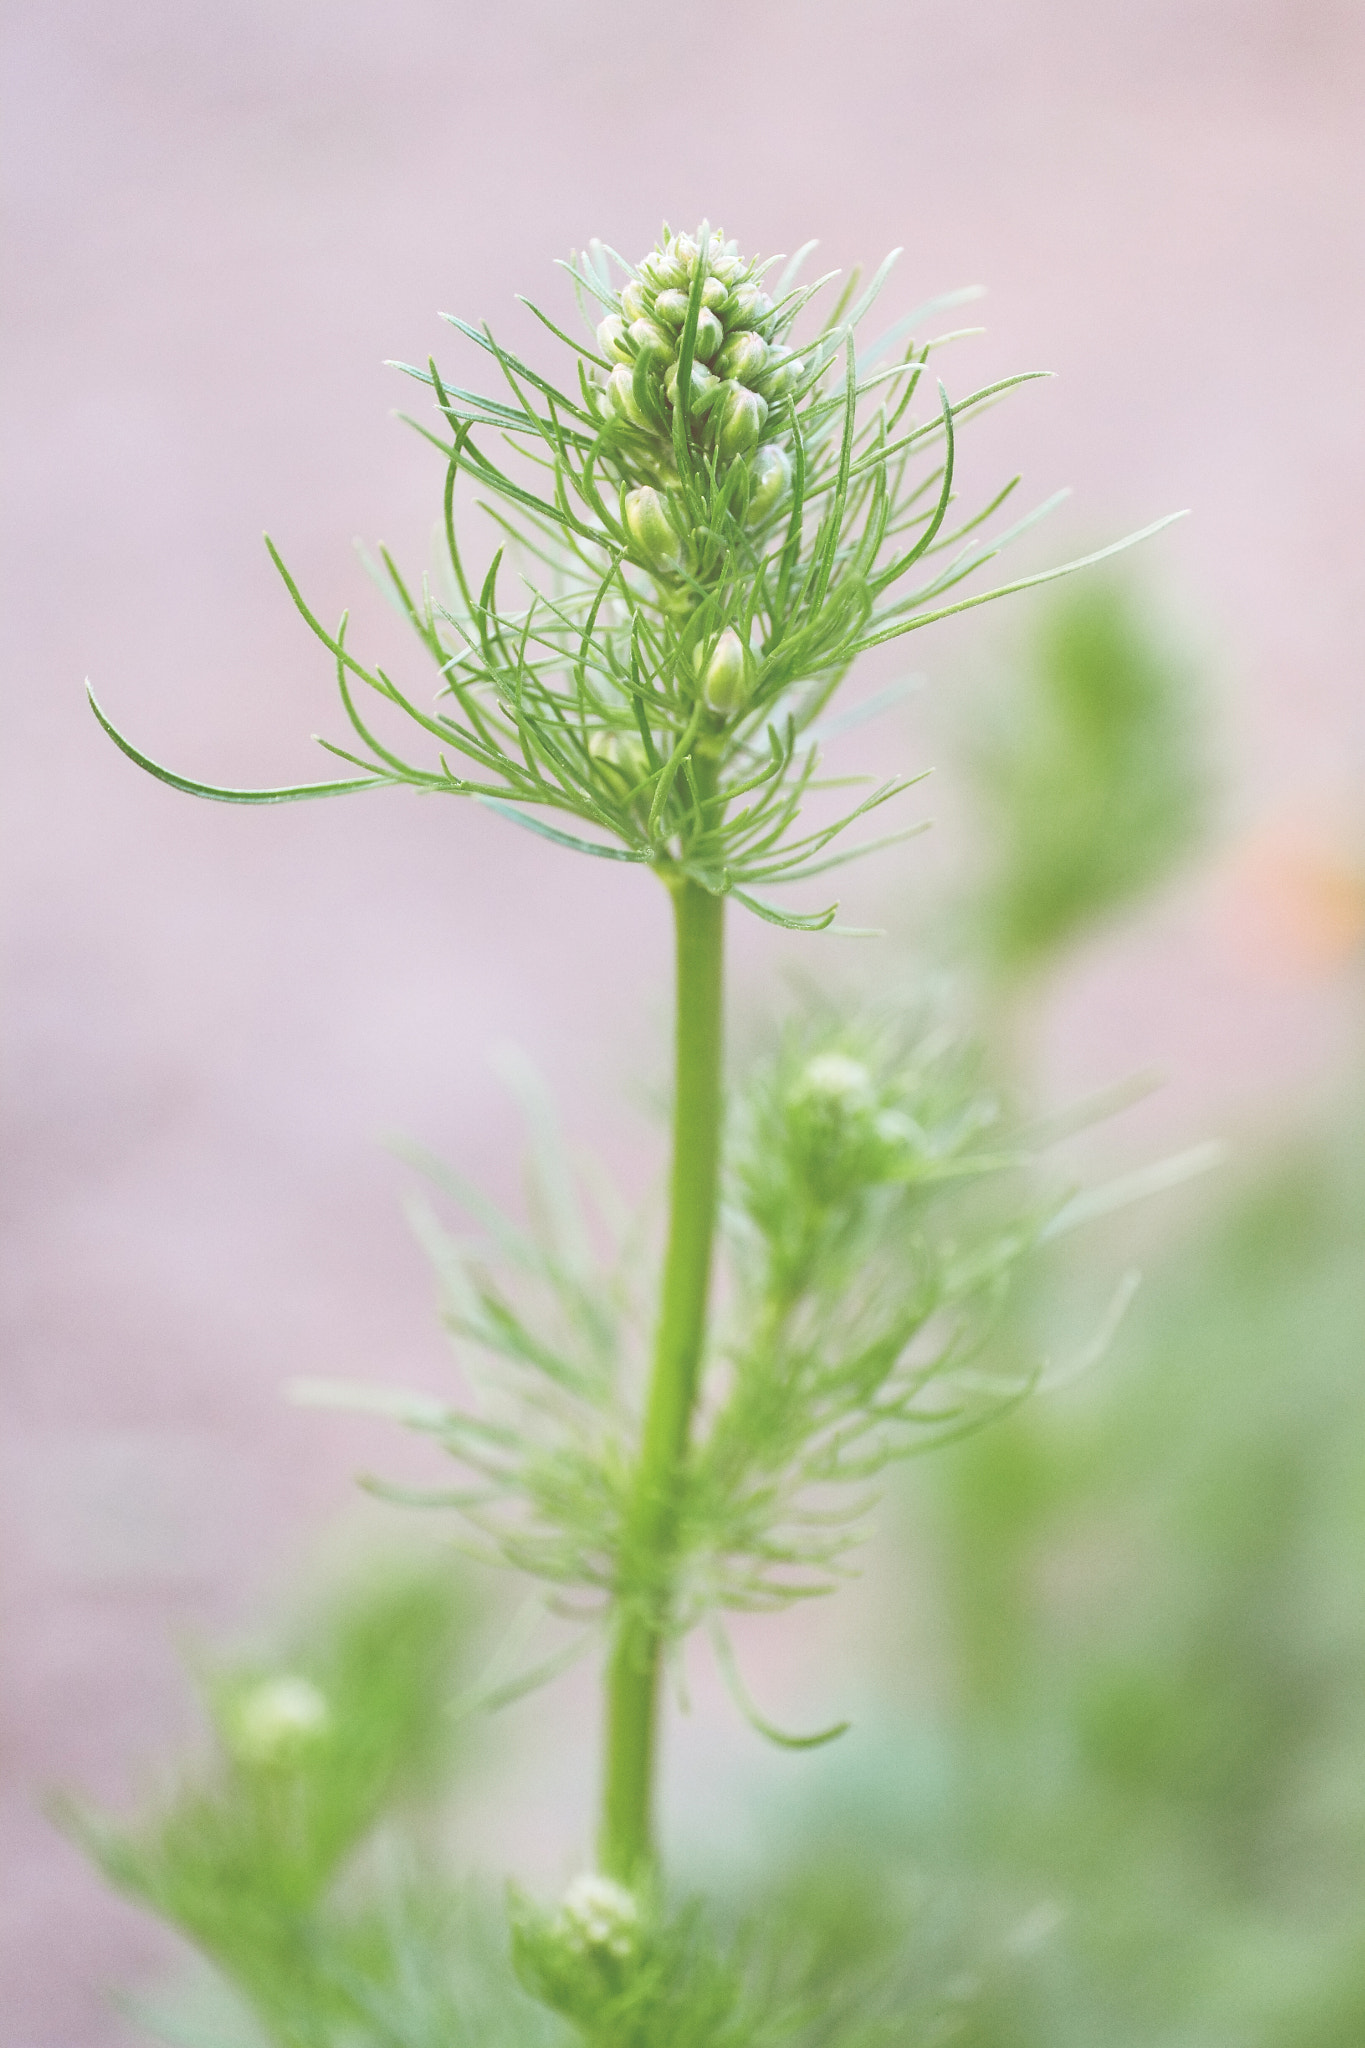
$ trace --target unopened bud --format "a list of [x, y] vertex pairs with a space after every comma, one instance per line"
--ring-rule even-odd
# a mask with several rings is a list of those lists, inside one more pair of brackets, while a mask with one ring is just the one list
[[650, 567], [664, 574], [676, 574], [682, 566], [682, 550], [677, 536], [670, 522], [661, 495], [651, 486], [642, 486], [627, 492], [625, 500], [625, 519], [630, 536]]
[[608, 385], [608, 391], [613, 408], [638, 426], [645, 426], [649, 423], [635, 395], [633, 370], [623, 363], [613, 370]]
[[[703, 415], [721, 393], [723, 387], [713, 373], [702, 364], [694, 362], [691, 369], [690, 386], [690, 411], [695, 418]], [[676, 361], [669, 370], [665, 384], [666, 393], [670, 404], [676, 406], [678, 402], [678, 365]]]
[[624, 344], [625, 325], [618, 315], [610, 315], [597, 326], [597, 337], [604, 354], [616, 363], [624, 363], [630, 360], [629, 353]]
[[706, 247], [707, 267], [709, 271], [727, 279], [742, 269], [737, 250], [737, 244], [733, 241], [726, 241], [722, 233], [718, 230], [712, 233]]
[[791, 487], [792, 467], [790, 459], [784, 450], [772, 443], [758, 449], [752, 462], [752, 479], [748, 515], [749, 522], [755, 524], [766, 518], [784, 501]]
[[750, 326], [762, 320], [772, 309], [772, 303], [767, 294], [753, 286], [743, 286], [735, 294], [732, 316], [732, 324]]
[[768, 414], [768, 403], [761, 396], [742, 385], [732, 383], [727, 385], [717, 444], [722, 459], [729, 460], [749, 453], [757, 444]]
[[237, 1702], [228, 1737], [232, 1747], [244, 1762], [259, 1764], [283, 1762], [327, 1734], [332, 1719], [327, 1700], [318, 1687], [304, 1677], [286, 1674], [264, 1680], [251, 1687]]
[[794, 1092], [794, 1099], [801, 1102], [815, 1102], [832, 1106], [845, 1115], [869, 1114], [876, 1106], [876, 1092], [870, 1071], [864, 1063], [841, 1053], [817, 1054], [808, 1061]]
[[710, 709], [726, 716], [741, 707], [747, 696], [747, 665], [744, 647], [734, 628], [726, 628], [720, 635], [706, 668], [703, 690], [705, 701]]
[[594, 1873], [585, 1873], [574, 1881], [565, 1894], [558, 1916], [558, 1932], [567, 1945], [579, 1952], [605, 1952], [621, 1961], [627, 1958], [638, 1943], [640, 1929], [640, 1910], [632, 1894], [614, 1881]]
[[589, 741], [588, 752], [591, 758], [618, 772], [622, 781], [632, 789], [644, 780], [648, 767], [648, 759], [642, 742], [638, 736], [613, 730], [602, 730], [593, 734]]
[[724, 345], [715, 367], [719, 376], [747, 383], [753, 382], [763, 371], [767, 363], [769, 354], [768, 346], [761, 336], [751, 331], [742, 330], [731, 335]]
[[641, 353], [671, 355], [673, 345], [653, 322], [643, 317], [633, 322], [629, 330], [630, 339]]
[[724, 304], [729, 296], [728, 288], [720, 278], [713, 275], [704, 280], [701, 292], [702, 303], [705, 308], [716, 311]]
[[763, 390], [771, 397], [779, 396], [796, 384], [803, 373], [805, 367], [802, 361], [786, 349], [773, 349], [770, 353], [767, 367], [761, 379]]
[[629, 321], [642, 317], [646, 310], [643, 288], [637, 279], [631, 278], [623, 288], [619, 296], [623, 315]]
[[668, 289], [659, 293], [654, 302], [653, 312], [655, 319], [680, 327], [685, 320], [689, 302], [687, 293], [676, 289]]
[[723, 330], [714, 313], [704, 309], [699, 314], [694, 345], [694, 358], [708, 363], [720, 347], [723, 339]]
[[641, 268], [646, 271], [656, 290], [671, 290], [686, 286], [688, 272], [686, 266], [676, 260], [670, 250], [655, 251], [647, 258]]

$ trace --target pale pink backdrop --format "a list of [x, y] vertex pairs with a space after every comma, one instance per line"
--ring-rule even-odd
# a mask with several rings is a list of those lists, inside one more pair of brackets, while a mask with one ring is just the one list
[[[137, 775], [93, 726], [81, 677], [152, 750], [212, 779], [258, 783], [325, 772], [307, 734], [338, 729], [326, 663], [291, 610], [258, 538], [267, 525], [328, 619], [352, 602], [358, 631], [398, 658], [398, 634], [349, 550], [354, 534], [424, 561], [440, 489], [437, 460], [387, 414], [410, 399], [384, 357], [462, 359], [437, 309], [460, 310], [536, 347], [515, 290], [567, 311], [554, 259], [598, 233], [628, 253], [703, 213], [765, 252], [818, 235], [831, 265], [907, 247], [888, 307], [981, 280], [991, 332], [949, 367], [957, 387], [1021, 365], [1058, 370], [979, 435], [981, 482], [1017, 461], [1037, 497], [1070, 482], [1078, 493], [1027, 565], [1189, 504], [1197, 515], [1151, 548], [1142, 574], [1206, 656], [1231, 758], [1226, 847], [1203, 879], [1088, 956], [1045, 1034], [1045, 1066], [1061, 1094], [1137, 1065], [1166, 1067], [1162, 1135], [1249, 1128], [1346, 1058], [1348, 1002], [1328, 963], [1260, 931], [1239, 845], [1304, 845], [1331, 864], [1358, 819], [1365, 741], [1362, 669], [1365, 15], [1354, 0], [846, 0], [678, 7], [593, 0], [504, 4], [15, 0], [7, 19], [6, 739], [6, 1339], [4, 1451], [4, 2037], [18, 2048], [108, 2048], [128, 2035], [106, 1997], [172, 1956], [172, 1943], [110, 1897], [39, 1811], [56, 1785], [123, 1800], [192, 1723], [176, 1640], [230, 1628], [351, 1499], [350, 1470], [383, 1459], [375, 1431], [282, 1407], [279, 1383], [296, 1371], [440, 1382], [428, 1280], [398, 1212], [407, 1176], [378, 1141], [403, 1128], [514, 1194], [515, 1124], [487, 1054], [513, 1038], [555, 1085], [571, 1129], [645, 1186], [668, 964], [665, 925], [649, 879], [552, 853], [474, 808], [399, 794], [257, 814], [189, 802]], [[555, 1749], [519, 1796], [501, 1853], [561, 1861], [585, 1835], [585, 1813], [551, 1792], [560, 1769], [590, 1758], [588, 1681], [562, 1696]], [[839, 942], [759, 938], [739, 983], [750, 1008], [781, 967], [840, 972]], [[1008, 632], [1004, 618], [915, 640], [912, 663], [941, 685]], [[836, 1681], [801, 1658], [801, 1628], [773, 1670], [791, 1698], [833, 1699]], [[853, 895], [873, 911], [916, 884], [914, 847]], [[704, 1716], [673, 1748], [674, 1796], [719, 1740]], [[919, 760], [911, 723], [888, 744]]]

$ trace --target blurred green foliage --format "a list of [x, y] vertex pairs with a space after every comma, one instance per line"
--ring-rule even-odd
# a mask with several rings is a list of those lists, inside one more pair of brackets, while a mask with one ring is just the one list
[[1194, 670], [1146, 621], [1138, 597], [1121, 581], [1080, 580], [1039, 610], [1034, 637], [1003, 693], [997, 695], [966, 758], [985, 828], [988, 867], [973, 920], [990, 971], [1000, 981], [1016, 980], [1048, 966], [1066, 947], [1167, 879], [1196, 845], [1205, 824], [1210, 792]]
[[1365, 2037], [1365, 1354], [1365, 1120], [1357, 1114], [1330, 1138], [1296, 1143], [1232, 1196], [1154, 1280], [1112, 1358], [1081, 1390], [1039, 1402], [946, 1454], [932, 1469], [937, 1537], [931, 1562], [948, 1650], [940, 1720], [908, 1726], [841, 1766], [831, 1757], [822, 1804], [782, 1836], [770, 1910], [821, 1942], [831, 1992], [879, 1979], [895, 2015], [886, 2039], [955, 2041], [973, 2048], [1356, 2048]]
[[[762, 1912], [812, 1955], [832, 2008], [856, 2004], [878, 2041], [1001, 2048], [1360, 2048], [1365, 2028], [1365, 1117], [1355, 1101], [1220, 1187], [1150, 1275], [1109, 1358], [1081, 1385], [1012, 1413], [922, 1470], [921, 1525], [906, 1564], [931, 1583], [936, 1621], [915, 1650], [935, 1671], [939, 1702], [822, 1764], [823, 1786], [802, 1813], [770, 1818], [772, 1855]], [[1205, 751], [1187, 665], [1158, 651], [1121, 589], [1088, 584], [1054, 603], [1000, 723], [974, 759], [991, 844], [975, 918], [991, 968], [980, 1028], [1008, 1052], [1008, 1007], [1017, 984], [1063, 962], [1068, 946], [1166, 880], [1198, 838], [1208, 802]], [[1052, 1278], [1020, 1306], [1007, 1346], [1045, 1348], [1054, 1304], [1095, 1249], [1072, 1246]]]
[[465, 1588], [443, 1559], [370, 1570], [301, 1621], [271, 1657], [246, 1659], [210, 1671], [204, 1685], [214, 1736], [212, 1753], [147, 1820], [125, 1827], [74, 1809], [68, 1817], [113, 1883], [179, 1929], [221, 1969], [280, 2048], [314, 2048], [342, 2037], [373, 1987], [396, 1981], [407, 1940], [388, 1903], [344, 1882], [381, 1822], [437, 1791], [450, 1765], [454, 1678], [469, 1616]]

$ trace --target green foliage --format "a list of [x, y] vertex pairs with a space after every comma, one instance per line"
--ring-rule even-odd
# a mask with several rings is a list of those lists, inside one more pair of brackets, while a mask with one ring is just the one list
[[207, 1770], [193, 1774], [164, 1809], [136, 1827], [122, 1827], [81, 1811], [69, 1817], [111, 1880], [187, 1934], [237, 1986], [281, 2048], [311, 2048], [326, 2041], [351, 2011], [350, 1979], [385, 1978], [394, 1959], [383, 1915], [337, 1902], [334, 1887], [385, 1814], [438, 1783], [449, 1745], [451, 1679], [466, 1616], [466, 1601], [447, 1568], [377, 1574], [299, 1631], [275, 1659], [238, 1663], [212, 1674], [206, 1687], [217, 1750]]
[[[662, 1625], [680, 1634], [721, 1609], [772, 1607], [830, 1588], [866, 1503], [867, 1482], [887, 1463], [968, 1430], [1027, 1390], [1028, 1376], [972, 1372], [1018, 1267], [1059, 1205], [1034, 1185], [1031, 1156], [1008, 1130], [1002, 1105], [949, 1036], [824, 1018], [790, 1029], [775, 1060], [757, 1066], [733, 1108], [721, 1219], [732, 1289], [715, 1327], [665, 1584], [635, 1551], [628, 1506], [646, 1320], [638, 1298], [639, 1243], [613, 1237], [578, 1194], [545, 1098], [532, 1092], [532, 1227], [523, 1230], [445, 1168], [415, 1155], [487, 1229], [484, 1240], [453, 1238], [424, 1204], [412, 1213], [441, 1279], [445, 1316], [476, 1402], [474, 1408], [389, 1389], [302, 1382], [299, 1398], [381, 1411], [438, 1440], [475, 1483], [415, 1493], [373, 1482], [386, 1497], [460, 1511], [496, 1558], [565, 1591], [658, 1603]], [[593, 1255], [593, 1239], [610, 1247], [604, 1264]]]
[[1134, 595], [1115, 582], [1089, 581], [1056, 598], [1043, 614], [1032, 647], [987, 736], [968, 751], [987, 825], [991, 867], [977, 911], [988, 959], [999, 976], [1008, 980], [1046, 966], [1091, 927], [1135, 902], [1167, 878], [1195, 846], [1207, 818], [1209, 780], [1200, 742], [1197, 697], [1189, 667], [1151, 634]]
[[332, 1912], [315, 1924], [309, 1959], [311, 1982], [292, 2007], [296, 2031], [272, 2023], [264, 2030], [221, 1980], [203, 1975], [185, 1979], [150, 2003], [139, 2001], [133, 2015], [170, 2048], [265, 2048], [301, 2038], [317, 2048], [571, 2048], [575, 2037], [570, 2025], [517, 1983], [508, 1952], [505, 1916], [495, 1901], [451, 1884], [439, 1871], [399, 1850], [367, 1872], [367, 1904], [363, 1915]]
[[[307, 623], [332, 656], [342, 705], [362, 752], [324, 742], [360, 779], [262, 791], [220, 789], [162, 769], [95, 712], [125, 753], [176, 788], [229, 801], [276, 802], [395, 783], [473, 796], [563, 846], [684, 876], [782, 925], [828, 926], [838, 905], [809, 914], [780, 911], [752, 891], [810, 879], [886, 840], [830, 854], [832, 841], [909, 785], [891, 777], [831, 823], [799, 829], [807, 794], [821, 788], [819, 714], [858, 653], [961, 610], [1066, 573], [1075, 563], [947, 603], [946, 598], [1049, 507], [984, 540], [981, 529], [1019, 484], [1017, 477], [970, 515], [954, 515], [959, 427], [1027, 377], [1005, 378], [951, 403], [941, 384], [923, 417], [915, 411], [930, 354], [952, 336], [915, 339], [920, 323], [953, 300], [933, 301], [890, 329], [858, 359], [855, 337], [894, 259], [858, 297], [856, 273], [823, 326], [797, 341], [793, 329], [823, 284], [797, 285], [804, 249], [780, 276], [773, 301], [759, 286], [767, 269], [703, 226], [696, 236], [669, 235], [635, 267], [595, 244], [570, 271], [580, 299], [607, 313], [585, 347], [531, 308], [576, 360], [568, 390], [462, 319], [452, 323], [495, 367], [504, 396], [486, 397], [427, 369], [408, 369], [436, 398], [437, 429], [412, 422], [443, 456], [447, 587], [413, 593], [386, 552], [385, 577], [441, 678], [434, 711], [350, 651], [345, 617], [333, 635], [312, 614], [272, 544], [270, 552]], [[455, 490], [462, 475], [480, 491], [503, 540], [481, 580], [470, 569], [456, 531]], [[409, 720], [433, 745], [426, 762], [403, 757], [369, 725], [356, 687]], [[564, 813], [593, 830], [588, 840], [545, 821], [537, 812]]]

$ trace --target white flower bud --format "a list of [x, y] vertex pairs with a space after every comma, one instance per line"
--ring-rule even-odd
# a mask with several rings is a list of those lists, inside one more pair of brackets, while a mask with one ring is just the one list
[[768, 415], [768, 403], [760, 395], [739, 384], [726, 384], [717, 445], [720, 454], [725, 461], [747, 454], [756, 446]]
[[733, 241], [726, 241], [720, 231], [712, 234], [706, 250], [708, 271], [728, 283], [745, 268], [738, 257], [737, 244]]
[[673, 344], [650, 319], [641, 318], [633, 322], [629, 330], [630, 339], [641, 353], [672, 355]]
[[718, 376], [750, 384], [760, 376], [767, 363], [769, 352], [767, 343], [756, 333], [741, 330], [729, 336], [715, 365]]
[[747, 326], [753, 325], [762, 320], [772, 309], [772, 303], [768, 295], [752, 285], [741, 286], [735, 295], [731, 324]]
[[682, 566], [682, 550], [677, 536], [670, 522], [661, 495], [651, 486], [642, 486], [627, 492], [625, 500], [625, 515], [628, 532], [650, 567], [664, 574], [676, 574]]
[[630, 360], [629, 353], [624, 344], [625, 325], [618, 315], [610, 315], [597, 326], [597, 338], [604, 354], [616, 363], [624, 363]]
[[694, 356], [698, 360], [708, 363], [720, 347], [723, 339], [723, 330], [714, 313], [704, 309], [699, 314], [694, 345]]
[[728, 715], [742, 706], [748, 695], [746, 654], [738, 633], [732, 628], [726, 628], [720, 635], [706, 668], [703, 691], [708, 708], [723, 715]]
[[761, 379], [762, 388], [771, 397], [777, 397], [796, 384], [804, 372], [804, 363], [791, 352], [782, 348], [776, 348], [771, 351], [767, 368]]
[[646, 310], [643, 287], [637, 279], [631, 278], [623, 288], [619, 296], [623, 316], [629, 321], [642, 317]]
[[597, 1949], [624, 1961], [630, 1954], [638, 1941], [640, 1916], [636, 1899], [625, 1887], [596, 1873], [586, 1873], [574, 1880], [565, 1894], [558, 1916], [558, 1930], [565, 1943], [582, 1953]]
[[667, 289], [659, 293], [654, 302], [653, 312], [656, 320], [661, 320], [673, 326], [681, 327], [686, 317], [689, 302], [687, 293], [676, 289]]
[[[720, 394], [723, 387], [713, 373], [702, 364], [693, 362], [690, 380], [690, 410], [693, 417], [700, 417], [707, 411]], [[666, 394], [670, 404], [676, 406], [678, 401], [677, 393], [679, 364], [674, 361], [667, 375], [665, 385]]]
[[653, 250], [640, 262], [639, 269], [656, 289], [666, 289], [677, 286], [682, 280], [683, 272], [671, 252], [671, 244], [664, 247]]
[[229, 1734], [230, 1746], [245, 1763], [265, 1764], [287, 1760], [326, 1735], [332, 1721], [329, 1705], [321, 1690], [308, 1679], [294, 1675], [282, 1675], [256, 1683], [236, 1703]]
[[588, 752], [591, 758], [616, 771], [628, 789], [633, 789], [644, 780], [648, 767], [648, 760], [643, 743], [638, 736], [611, 730], [594, 732], [589, 741]]
[[724, 304], [729, 296], [728, 286], [716, 275], [709, 275], [703, 283], [701, 293], [702, 303], [705, 308], [716, 311]]
[[623, 364], [614, 369], [609, 380], [608, 389], [612, 407], [636, 425], [644, 427], [649, 423], [635, 396], [633, 369]]
[[767, 444], [756, 451], [752, 465], [752, 480], [748, 514], [749, 523], [759, 523], [773, 512], [785, 499], [791, 489], [792, 467], [790, 459], [784, 450], [773, 444]]
[[876, 1093], [869, 1069], [860, 1061], [838, 1052], [815, 1055], [806, 1065], [794, 1094], [794, 1100], [827, 1104], [846, 1115], [865, 1115], [876, 1108]]

